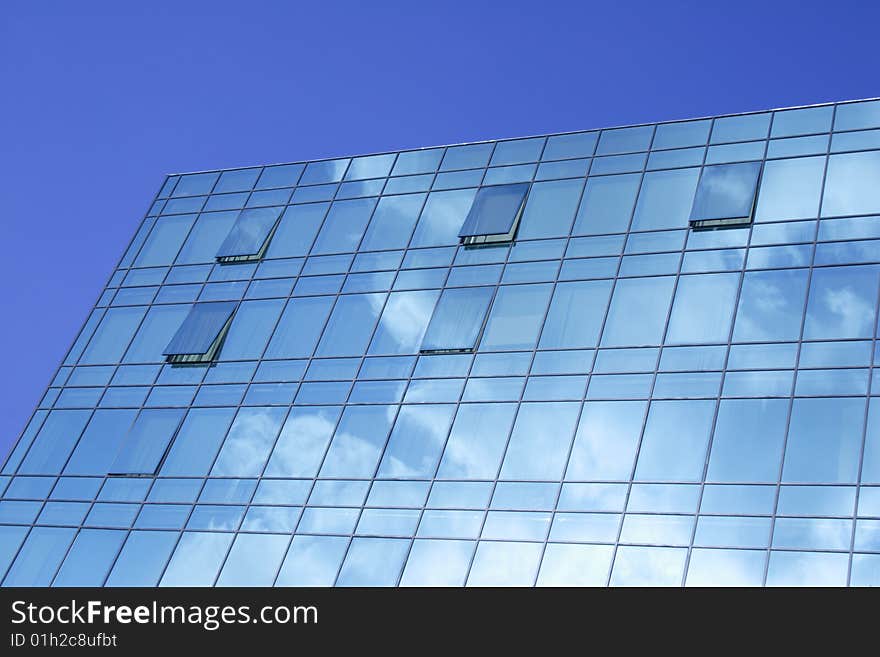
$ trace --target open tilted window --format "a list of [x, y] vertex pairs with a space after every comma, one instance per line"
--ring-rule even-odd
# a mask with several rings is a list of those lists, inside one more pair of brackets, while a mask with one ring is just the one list
[[184, 414], [184, 409], [146, 409], [141, 411], [123, 440], [109, 471], [109, 475], [126, 476], [151, 476], [156, 472], [180, 424]]
[[435, 308], [421, 345], [420, 353], [426, 354], [435, 353], [458, 353], [469, 352], [474, 350], [484, 327], [486, 315], [491, 301], [494, 288], [490, 287], [445, 289]]
[[746, 226], [752, 223], [757, 188], [761, 170], [761, 162], [746, 162], [742, 163], [705, 166], [702, 172], [690, 216], [690, 225], [696, 229], [711, 229]]
[[256, 208], [242, 210], [232, 228], [216, 254], [217, 261], [223, 263], [245, 262], [259, 260], [264, 256], [276, 228], [282, 208]]
[[213, 361], [221, 346], [232, 319], [237, 302], [206, 302], [193, 305], [189, 313], [163, 352], [167, 362], [177, 364], [188, 364], [207, 363]]
[[524, 208], [526, 197], [530, 186], [528, 182], [484, 187], [479, 189], [468, 214], [458, 235], [461, 243], [468, 246], [487, 245], [513, 241]]

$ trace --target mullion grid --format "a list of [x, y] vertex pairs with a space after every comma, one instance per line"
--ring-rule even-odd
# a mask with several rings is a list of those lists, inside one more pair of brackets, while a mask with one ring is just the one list
[[[804, 311], [804, 315], [801, 320], [802, 327], [801, 328], [801, 339], [798, 343], [798, 360], [800, 355], [800, 345], [802, 344], [803, 332], [803, 324], [805, 320], [805, 308]], [[659, 358], [662, 353], [663, 347], [662, 345], [658, 350], [658, 364], [655, 368], [653, 375], [655, 381], [656, 379], [657, 371], [659, 368]], [[707, 461], [710, 453], [711, 447], [712, 434], [710, 432], [709, 444], [707, 447], [706, 457]], [[524, 380], [523, 387], [520, 392], [520, 397], [517, 408], [519, 408], [519, 404], [523, 401], [523, 397], [525, 388], [525, 382]], [[373, 335], [375, 335], [375, 331], [377, 330], [381, 316], [381, 311], [377, 316], [377, 320], [376, 324], [373, 328]], [[815, 253], [816, 245], [817, 234], [814, 234], [814, 239], [811, 246], [814, 254]], [[870, 385], [870, 375], [873, 370], [873, 361], [868, 365], [869, 383], [869, 387]], [[537, 341], [534, 349], [533, 347], [530, 363], [533, 362], [537, 348]], [[623, 257], [623, 248], [621, 252], [618, 256], [618, 274], [619, 272], [619, 267]], [[670, 307], [667, 313], [666, 323], [668, 329], [668, 325], [670, 314], [672, 309], [672, 305], [670, 303]], [[730, 340], [728, 340], [727, 353], [725, 357], [725, 362], [729, 358], [730, 344]], [[791, 405], [792, 401], [794, 397], [794, 392], [792, 388], [792, 393], [790, 401], [789, 410], [789, 419], [790, 421]], [[552, 284], [554, 290], [559, 278], [559, 272], [557, 267], [557, 273], [556, 280]], [[679, 271], [676, 275], [676, 283], [682, 273], [680, 270], [681, 268], [681, 261], [679, 264]], [[743, 273], [744, 272], [740, 271], [739, 288], [740, 290], [742, 283], [743, 277]], [[691, 543], [688, 549], [688, 557], [693, 547], [693, 535], [692, 537]], [[505, 260], [509, 265], [510, 259], [510, 251], [508, 248], [508, 252]], [[468, 374], [470, 374], [470, 370], [471, 370], [473, 366], [474, 360], [472, 357], [470, 362]], [[361, 363], [362, 365], [367, 356], [364, 354], [360, 356]], [[726, 366], [721, 373], [722, 379], [722, 386], [723, 384], [723, 378], [726, 373]], [[705, 476], [700, 484], [701, 488], [701, 492], [705, 485]], [[450, 275], [451, 267], [447, 267], [446, 278]], [[571, 234], [565, 238], [567, 244], [572, 238]], [[872, 337], [871, 341], [872, 345], [876, 344], [876, 337]], [[545, 320], [549, 307], [550, 302], [548, 299], [548, 306], [545, 310]], [[253, 280], [255, 271], [251, 272], [251, 276], [248, 282]], [[606, 317], [607, 319], [607, 314], [610, 307], [610, 303], [605, 309]], [[195, 387], [200, 388], [204, 383], [204, 379]], [[715, 411], [717, 417], [717, 410], [719, 401], [716, 399], [716, 404]], [[525, 376], [529, 376], [528, 375], [531, 369], [531, 364], [530, 364]], [[826, 154], [826, 160], [825, 165], [826, 171], [828, 165], [827, 152]], [[811, 273], [815, 263], [811, 261], [810, 271]], [[550, 540], [546, 535], [545, 537], [544, 544], [546, 544]], [[781, 480], [776, 483], [777, 489], [781, 486]], [[208, 281], [202, 281], [202, 289], [206, 285]], [[630, 489], [633, 483], [632, 477], [628, 485]], [[342, 183], [340, 181], [337, 185], [337, 193]], [[644, 177], [645, 169], [641, 172], [642, 181]], [[350, 386], [348, 395], [349, 399], [351, 394], [352, 389]], [[557, 501], [559, 495], [561, 492], [561, 483], [560, 488], [557, 494]], [[390, 290], [386, 292], [386, 296], [385, 302], [387, 303], [387, 296], [390, 292]], [[870, 393], [870, 387], [869, 389], [868, 394], [864, 396], [869, 399]], [[853, 520], [853, 537], [855, 530], [855, 523]], [[337, 300], [341, 293], [339, 290], [336, 295]], [[686, 244], [683, 244], [682, 251], [686, 250]], [[643, 419], [642, 430], [641, 428], [642, 434], [644, 431], [644, 421]], [[863, 433], [862, 444], [864, 447], [864, 428]], [[816, 232], [818, 230], [819, 223], [817, 219]], [[408, 379], [411, 385], [412, 379], [412, 375]], [[624, 515], [621, 515], [621, 526], [623, 521]], [[423, 505], [421, 513], [424, 513], [425, 506]], [[436, 178], [438, 172], [434, 171], [434, 177]], [[349, 267], [349, 274], [351, 269], [352, 264], [350, 262]], [[238, 407], [241, 408], [243, 403], [239, 402]], [[410, 234], [410, 242], [414, 233], [414, 232]], [[459, 402], [461, 402], [461, 392], [459, 395]], [[696, 523], [696, 518], [695, 520], [695, 525], [693, 530], [695, 533]], [[767, 550], [769, 554], [771, 548], [768, 546]], [[721, 388], [719, 388], [719, 397], [721, 394]], [[400, 267], [398, 267], [397, 272], [400, 273]], [[497, 478], [493, 485], [497, 485]], [[830, 139], [828, 148], [830, 152], [830, 150]], [[527, 282], [525, 282], [520, 284], [531, 284]], [[739, 289], [737, 293], [737, 299], [739, 296]], [[614, 282], [616, 285], [617, 278], [615, 278]], [[580, 194], [583, 195], [583, 187]], [[552, 291], [549, 298], [552, 299]], [[795, 372], [797, 372], [799, 368], [796, 367]], [[430, 485], [433, 486], [433, 479]], [[415, 538], [410, 539], [411, 543]], [[311, 358], [307, 360], [311, 363]], [[105, 385], [104, 387], [105, 389], [109, 386]], [[400, 405], [400, 402], [398, 402], [398, 409]], [[568, 450], [570, 450], [572, 445], [570, 445]], [[861, 458], [859, 467], [861, 468]], [[401, 568], [401, 574], [403, 569], [403, 565]], [[540, 569], [536, 570], [536, 574], [540, 571], [538, 570]], [[510, 436], [508, 436], [508, 441], [509, 443]], [[556, 511], [551, 512], [555, 515]], [[765, 151], [766, 149], [766, 142], [765, 140]], [[867, 411], [867, 402], [866, 404], [866, 413]], [[849, 550], [852, 551], [852, 545]], [[668, 275], [666, 274], [657, 274], [660, 275]], [[706, 151], [704, 151], [704, 159], [705, 155]], [[143, 247], [143, 243], [139, 246]], [[603, 327], [605, 321], [603, 319]], [[132, 335], [136, 335], [137, 331]], [[573, 445], [573, 435], [572, 437], [572, 443]], [[253, 379], [253, 374], [252, 376], [251, 383]], [[326, 214], [324, 219], [326, 221]], [[674, 301], [674, 294], [672, 298]], [[653, 387], [653, 380], [652, 382], [652, 389]], [[484, 516], [484, 523], [485, 521], [485, 514]], [[319, 230], [316, 235], [321, 231]], [[533, 180], [535, 175], [533, 174]], [[821, 206], [821, 200], [820, 202], [820, 208]], [[635, 211], [635, 205], [633, 211]], [[120, 366], [117, 364], [117, 368]], [[143, 403], [141, 407], [143, 409]], [[448, 439], [448, 433], [447, 435], [447, 441]], [[488, 512], [485, 509], [484, 512]], [[772, 544], [772, 538], [771, 540], [771, 546]], [[404, 560], [404, 564], [407, 562]], [[685, 577], [686, 575], [686, 569], [685, 571]], [[218, 571], [218, 577], [220, 572]], [[732, 329], [732, 324], [731, 325], [731, 331]], [[800, 364], [798, 362], [796, 365]], [[641, 443], [641, 438], [639, 442]], [[92, 503], [94, 504], [94, 499]], [[442, 540], [441, 538], [437, 540]], [[506, 265], [503, 266], [506, 268]], [[320, 343], [320, 340], [317, 342]], [[586, 396], [586, 393], [583, 395]], [[340, 290], [342, 289], [340, 286]], [[314, 357], [314, 353], [312, 357]], [[795, 380], [793, 377], [793, 381]], [[515, 425], [515, 421], [513, 424]], [[59, 475], [55, 475], [56, 477]], [[484, 174], [485, 176], [485, 169]], [[277, 435], [276, 440], [277, 442]], [[386, 443], [387, 445], [387, 438]], [[549, 528], [548, 533], [549, 535]], [[766, 570], [766, 563], [765, 568]], [[750, 230], [751, 233], [751, 227]], [[167, 277], [167, 271], [166, 274]], [[497, 284], [496, 287], [497, 290]], [[714, 425], [714, 419], [713, 422]], [[314, 486], [314, 480], [313, 483]], [[778, 491], [777, 494], [778, 497]], [[97, 500], [97, 494], [96, 497]], [[775, 521], [775, 515], [774, 518]]]

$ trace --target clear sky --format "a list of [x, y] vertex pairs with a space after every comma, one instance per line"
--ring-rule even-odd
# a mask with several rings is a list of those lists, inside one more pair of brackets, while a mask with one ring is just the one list
[[155, 0], [150, 2], [5, 0], [0, 5], [0, 197], [3, 377], [0, 386], [0, 456], [16, 438], [83, 321], [166, 173], [287, 161], [736, 112], [880, 95], [876, 31], [880, 21], [880, 4], [866, 0], [740, 0], [736, 2], [639, 0], [626, 2], [483, 0], [430, 2], [214, 0], [210, 2]]

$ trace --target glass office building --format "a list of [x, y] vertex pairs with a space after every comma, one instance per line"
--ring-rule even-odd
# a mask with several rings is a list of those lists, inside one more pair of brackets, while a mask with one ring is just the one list
[[413, 585], [880, 585], [880, 396], [877, 308], [880, 291], [880, 101], [874, 100], [281, 165], [168, 176], [1, 471], [0, 574], [4, 586]]

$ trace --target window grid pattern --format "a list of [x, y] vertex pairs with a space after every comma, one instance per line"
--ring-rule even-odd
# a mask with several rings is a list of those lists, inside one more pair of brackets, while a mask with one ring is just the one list
[[[96, 584], [128, 583], [137, 541], [164, 541], [148, 584], [597, 584], [878, 584], [880, 580], [880, 436], [873, 416], [880, 411], [874, 375], [880, 258], [879, 202], [865, 186], [843, 186], [829, 166], [855, 166], [847, 157], [875, 153], [879, 112], [875, 101], [557, 136], [295, 165], [169, 176], [0, 475], [0, 531], [9, 536], [9, 554], [0, 554], [4, 585], [68, 583], [87, 540], [105, 541], [108, 556], [93, 568]], [[228, 409], [229, 421], [199, 472], [169, 469], [183, 431], [180, 427], [155, 476], [132, 478], [65, 471], [99, 412], [159, 409]], [[813, 209], [801, 209], [762, 176], [753, 223], [747, 227], [699, 233], [688, 232], [689, 201], [677, 224], [661, 219], [683, 199], [648, 200], [652, 175], [742, 160], [815, 168]], [[571, 180], [578, 196], [570, 212], [561, 193], [530, 220], [528, 202], [515, 244], [468, 251], [457, 244], [457, 230], [419, 231], [433, 195], [508, 182], [548, 183]], [[198, 223], [262, 205], [321, 208], [322, 221], [301, 253], [247, 264], [217, 264], [209, 249], [184, 258], [205, 240]], [[258, 344], [255, 352], [226, 343], [214, 368], [170, 368], [161, 359], [161, 313], [176, 317], [194, 302], [219, 300], [260, 308], [244, 342]], [[419, 354], [419, 335], [401, 335], [394, 315], [425, 326], [442, 289], [492, 285], [500, 329], [467, 354]], [[334, 316], [329, 309], [303, 357], [271, 359], [270, 350], [290, 299], [324, 299], [330, 309], [356, 297], [371, 307], [357, 354], [332, 336]], [[357, 228], [335, 232], [330, 208], [350, 198], [395, 198], [397, 191], [416, 200], [405, 243], [383, 252], [362, 249], [379, 204]], [[584, 180], [631, 175], [640, 179], [619, 229], [591, 234]], [[736, 407], [771, 413], [778, 419], [774, 451], [758, 454], [771, 475], [742, 463], [747, 446], [729, 438]], [[508, 413], [492, 453], [468, 434], [467, 408]], [[364, 431], [351, 419], [360, 408], [383, 414], [388, 428], [361, 457], [338, 460], [337, 444], [363, 448]], [[575, 315], [576, 330], [557, 334], [560, 309], [551, 302], [569, 290], [591, 294], [590, 320]], [[603, 454], [620, 418], [624, 406], [640, 416], [628, 454]], [[534, 330], [516, 330], [522, 318], [500, 317], [501, 294], [531, 301]], [[102, 320], [130, 314], [126, 344], [105, 346]], [[814, 436], [804, 427], [828, 411], [850, 421], [847, 429]], [[53, 419], [72, 417], [80, 422], [47, 450], [40, 441]], [[655, 333], [628, 336], [622, 328], [643, 309], [657, 321]], [[314, 422], [320, 411], [327, 414], [310, 446], [298, 414]], [[684, 418], [686, 437], [671, 434], [665, 416]], [[310, 469], [280, 462], [307, 458], [309, 448], [317, 454]], [[291, 188], [264, 188], [260, 180], [285, 177]], [[267, 550], [273, 555], [263, 571], [250, 556]], [[197, 560], [204, 563], [188, 581], [180, 574]], [[552, 448], [530, 467], [529, 460], [543, 443]], [[27, 569], [29, 550], [46, 562]], [[302, 569], [323, 573], [320, 581], [305, 579]], [[559, 426], [547, 437], [540, 421]], [[659, 296], [656, 309], [638, 305]], [[711, 579], [732, 572], [734, 582]], [[833, 456], [836, 470], [820, 466]]]

